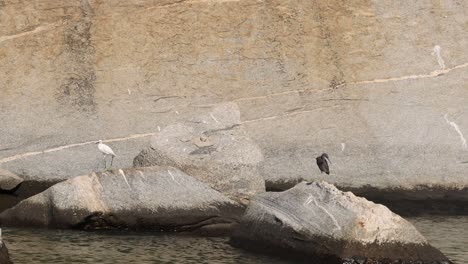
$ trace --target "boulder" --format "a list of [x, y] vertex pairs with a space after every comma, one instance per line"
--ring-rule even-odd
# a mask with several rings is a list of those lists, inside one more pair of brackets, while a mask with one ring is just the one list
[[340, 263], [392, 263], [450, 263], [448, 259], [438, 250], [431, 246], [412, 224], [382, 205], [374, 203], [348, 192], [342, 192], [332, 185], [325, 182], [315, 182], [309, 183], [303, 182], [284, 192], [259, 194], [251, 202], [232, 238], [233, 243], [247, 248], [262, 249], [268, 248], [270, 252], [275, 248], [279, 251], [299, 253], [296, 255], [311, 256], [327, 264]]
[[239, 108], [235, 103], [222, 103], [214, 106], [208, 114], [201, 115], [188, 121], [167, 126], [153, 136], [151, 140], [151, 147], [144, 150], [134, 159], [134, 167], [159, 165], [176, 167], [188, 174], [208, 184], [215, 189], [238, 201], [245, 202], [254, 194], [265, 191], [264, 181], [259, 172], [259, 166], [263, 161], [263, 156], [261, 150], [249, 137], [241, 125]]
[[0, 191], [13, 192], [16, 190], [23, 181], [23, 179], [15, 174], [11, 172], [6, 170], [0, 169]]
[[[11, 172], [0, 168], [0, 212], [4, 211], [4, 210], [13, 206], [23, 199], [24, 195], [23, 196], [24, 191], [19, 190], [26, 185], [31, 185], [24, 182], [23, 178], [22, 178]], [[26, 188], [29, 189], [31, 188]]]
[[43, 192], [27, 199], [0, 214], [1, 225], [89, 229], [112, 229], [116, 228], [133, 229], [148, 229], [162, 231], [185, 231], [206, 230], [216, 226], [226, 227], [236, 222], [236, 217], [243, 211], [243, 207], [201, 182], [172, 167], [153, 167], [134, 169], [120, 169], [80, 176], [62, 182], [55, 185]]

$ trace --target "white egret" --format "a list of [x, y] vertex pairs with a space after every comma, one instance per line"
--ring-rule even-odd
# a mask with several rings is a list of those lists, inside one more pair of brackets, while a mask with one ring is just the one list
[[113, 160], [116, 155], [115, 154], [111, 148], [108, 145], [104, 144], [103, 144], [102, 140], [100, 140], [95, 144], [98, 144], [98, 148], [101, 153], [103, 153], [104, 157], [105, 168], [107, 168], [106, 157], [106, 156], [110, 155], [112, 157], [111, 161], [111, 165], [110, 166], [112, 167]]

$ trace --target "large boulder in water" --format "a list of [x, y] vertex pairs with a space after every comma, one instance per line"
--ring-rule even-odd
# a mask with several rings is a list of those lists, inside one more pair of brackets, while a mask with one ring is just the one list
[[188, 121], [167, 126], [153, 136], [151, 142], [151, 147], [144, 150], [134, 159], [134, 166], [137, 167], [158, 165], [173, 166], [202, 181], [231, 198], [242, 201], [257, 193], [265, 191], [264, 180], [259, 172], [259, 166], [263, 161], [263, 156], [261, 150], [249, 137], [241, 126], [240, 113], [236, 103], [222, 103], [214, 106], [207, 114], [201, 115]]
[[172, 167], [153, 167], [136, 169], [120, 169], [76, 177], [57, 184], [43, 192], [27, 199], [0, 214], [1, 225], [91, 229], [121, 228], [178, 231], [205, 230], [221, 226], [225, 227], [236, 222], [236, 217], [243, 211], [243, 207], [201, 182]]
[[341, 263], [392, 263], [449, 263], [448, 259], [438, 250], [432, 247], [413, 225], [384, 206], [356, 196], [349, 192], [342, 192], [332, 185], [324, 182], [309, 183], [303, 182], [293, 188], [284, 192], [260, 194], [252, 200], [238, 228], [233, 234], [232, 241], [235, 245], [262, 250], [279, 249], [274, 252], [294, 252], [298, 255], [309, 256], [328, 264]]

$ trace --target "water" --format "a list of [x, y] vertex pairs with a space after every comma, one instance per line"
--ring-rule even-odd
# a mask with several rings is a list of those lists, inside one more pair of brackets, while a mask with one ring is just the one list
[[[11, 257], [15, 264], [58, 263], [101, 263], [105, 264], [132, 263], [144, 264], [155, 263], [263, 263], [280, 264], [293, 262], [263, 255], [256, 254], [240, 249], [234, 248], [227, 243], [228, 238], [206, 238], [144, 233], [116, 232], [87, 232], [63, 230], [47, 230], [17, 229], [3, 228], [4, 238], [10, 251]], [[408, 218], [428, 239], [432, 244], [443, 252], [456, 263], [468, 263], [468, 216], [462, 216], [438, 217], [432, 216], [430, 217], [422, 217]]]
[[145, 264], [150, 263], [261, 263], [283, 264], [288, 262], [277, 258], [261, 255], [256, 255], [241, 249], [234, 248], [228, 244], [228, 238], [216, 238], [194, 237], [148, 233], [114, 232], [102, 232], [98, 233], [79, 231], [59, 230], [4, 229], [4, 237], [12, 259], [15, 264], [58, 263], [100, 263], [104, 264], [131, 263]]
[[427, 238], [432, 245], [440, 250], [450, 259], [455, 263], [462, 264], [468, 263], [468, 216], [428, 216], [424, 217], [406, 218], [415, 225], [418, 230]]

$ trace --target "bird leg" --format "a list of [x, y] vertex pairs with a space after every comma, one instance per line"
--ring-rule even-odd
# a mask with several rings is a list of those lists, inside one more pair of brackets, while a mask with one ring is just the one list
[[114, 157], [112, 154], [111, 158], [112, 157], [111, 161], [110, 168], [112, 168], [112, 165]]
[[103, 155], [104, 157], [104, 170], [106, 170], [107, 169], [106, 156], [107, 155]]

